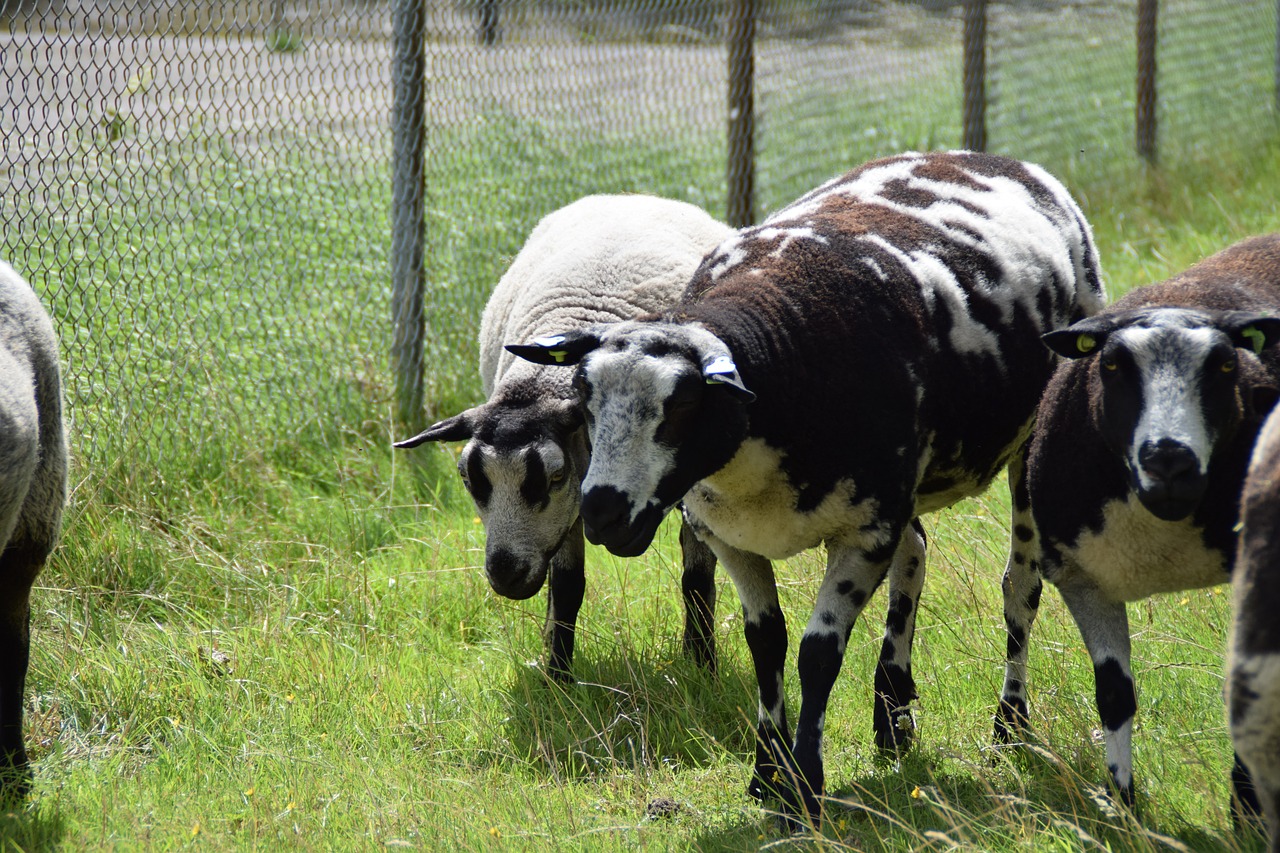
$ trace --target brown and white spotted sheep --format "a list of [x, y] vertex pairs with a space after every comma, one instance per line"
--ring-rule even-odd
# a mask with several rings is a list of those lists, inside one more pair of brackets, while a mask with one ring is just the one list
[[[818, 815], [825, 782], [821, 747], [825, 713], [853, 623], [887, 574], [890, 610], [875, 678], [874, 735], [881, 749], [903, 749], [913, 736], [910, 704], [916, 696], [910, 658], [918, 599], [924, 576], [925, 539], [917, 517], [982, 491], [1006, 465], [1017, 469], [1039, 397], [1055, 363], [1039, 336], [1096, 312], [1104, 304], [1098, 262], [1086, 220], [1060, 183], [1036, 166], [996, 156], [956, 152], [902, 155], [872, 162], [827, 183], [767, 219], [728, 238], [703, 261], [678, 306], [618, 326], [568, 330], [554, 340], [512, 349], [537, 362], [574, 364], [594, 452], [583, 486], [582, 514], [588, 538], [623, 556], [646, 550], [663, 515], [683, 499], [686, 517], [710, 545], [737, 587], [758, 682], [758, 742], [750, 794], [778, 796], [791, 820]], [[782, 690], [787, 633], [771, 562], [826, 543], [828, 566], [799, 646], [800, 712], [792, 739]]]
[[[413, 448], [426, 442], [465, 441], [457, 466], [486, 529], [485, 571], [493, 591], [511, 599], [526, 599], [548, 585], [547, 614], [544, 631], [549, 675], [570, 681], [576, 622], [585, 591], [583, 533], [579, 517], [580, 485], [589, 454], [582, 414], [567, 372], [533, 365], [507, 353], [502, 345], [576, 327], [618, 321], [674, 304], [704, 254], [732, 231], [692, 204], [644, 195], [597, 195], [583, 198], [542, 218], [487, 301], [480, 328], [480, 371], [487, 402], [434, 424], [396, 447]], [[689, 530], [681, 529], [684, 556], [685, 648], [696, 661], [715, 669], [713, 624], [715, 556]]]
[[67, 494], [67, 457], [58, 344], [51, 321], [29, 284], [7, 263], [0, 262], [0, 425], [0, 604], [0, 800], [11, 803], [25, 796], [31, 785], [31, 773], [22, 733], [25, 682], [30, 652], [30, 589], [57, 541]]
[[[1006, 582], [1018, 591], [1010, 600], [1028, 602], [1010, 623], [1010, 661], [1001, 707], [1006, 729], [1026, 719], [1025, 688], [1026, 632], [1035, 616], [1041, 575], [1061, 592], [1091, 656], [1111, 782], [1127, 804], [1134, 799], [1131, 734], [1136, 705], [1126, 604], [1156, 594], [1227, 583], [1235, 560], [1239, 498], [1258, 427], [1277, 398], [1280, 354], [1273, 346], [1280, 337], [1280, 234], [1247, 240], [1219, 252], [1169, 280], [1133, 290], [1102, 313], [1045, 337], [1047, 345], [1064, 357], [1046, 391], [1027, 458], [1027, 491], [1033, 522], [1014, 531], [1021, 552]], [[1232, 776], [1245, 809], [1257, 808], [1239, 762]]]
[[1273, 410], [1260, 433], [1245, 484], [1242, 502], [1242, 525], [1234, 575], [1234, 619], [1228, 659], [1228, 722], [1237, 754], [1249, 771], [1269, 830], [1271, 853], [1280, 853], [1280, 619], [1276, 618], [1280, 607], [1280, 407]]

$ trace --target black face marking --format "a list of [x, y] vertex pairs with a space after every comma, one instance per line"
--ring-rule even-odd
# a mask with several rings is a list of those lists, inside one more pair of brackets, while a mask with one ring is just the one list
[[1028, 542], [1034, 537], [1034, 531], [1026, 525], [1022, 524], [1016, 524], [1013, 529], [1015, 537], [1022, 542]]
[[837, 594], [844, 596], [849, 594], [853, 589], [854, 585], [852, 581], [848, 580], [843, 580], [838, 583], [836, 588]]
[[524, 458], [526, 470], [525, 477], [520, 487], [520, 493], [527, 505], [541, 510], [545, 510], [549, 502], [549, 484], [546, 471], [541, 456], [535, 448], [528, 448], [524, 454]]
[[465, 485], [475, 502], [482, 507], [486, 506], [492, 493], [492, 484], [484, 472], [481, 452], [472, 452], [465, 457], [464, 462], [465, 468], [460, 467]]
[[679, 447], [695, 429], [699, 421], [699, 411], [706, 394], [706, 385], [702, 378], [686, 375], [678, 379], [672, 392], [663, 402], [663, 418], [657, 430], [656, 440], [671, 447]]

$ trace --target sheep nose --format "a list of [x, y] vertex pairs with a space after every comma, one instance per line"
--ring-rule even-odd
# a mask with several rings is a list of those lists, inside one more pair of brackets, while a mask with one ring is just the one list
[[486, 575], [493, 590], [504, 597], [516, 600], [523, 600], [532, 596], [541, 588], [543, 576], [533, 571], [513, 553], [505, 547], [495, 547], [487, 554], [485, 564]]
[[1139, 463], [1143, 471], [1154, 480], [1163, 483], [1172, 483], [1198, 473], [1198, 461], [1194, 452], [1184, 444], [1170, 438], [1163, 438], [1155, 442], [1145, 442], [1139, 451]]
[[587, 537], [593, 544], [602, 544], [602, 534], [627, 525], [630, 519], [630, 502], [626, 495], [613, 486], [597, 486], [592, 488], [583, 496], [580, 511]]

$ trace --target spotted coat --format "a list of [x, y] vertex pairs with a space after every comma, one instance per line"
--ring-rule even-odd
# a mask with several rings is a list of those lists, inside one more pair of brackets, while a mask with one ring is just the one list
[[[1096, 693], [1112, 783], [1126, 803], [1134, 802], [1131, 737], [1136, 701], [1125, 603], [1158, 593], [1199, 588], [1228, 582], [1234, 561], [1239, 498], [1248, 460], [1261, 420], [1276, 400], [1280, 355], [1272, 346], [1280, 335], [1280, 234], [1240, 242], [1165, 282], [1138, 288], [1096, 316], [1046, 337], [1046, 343], [1065, 358], [1046, 390], [1028, 457], [1026, 488], [1019, 505], [1029, 502], [1031, 521], [1020, 526], [1006, 584], [1015, 613], [1009, 624], [1009, 659], [996, 734], [1006, 737], [1026, 719], [1025, 672], [1027, 635], [1038, 604], [1041, 574], [1059, 590], [1080, 630], [1094, 666]], [[1246, 807], [1254, 804], [1238, 765], [1235, 777]]]
[[[772, 216], [726, 240], [705, 259], [677, 307], [634, 322], [568, 334], [549, 349], [521, 348], [526, 358], [580, 363], [574, 379], [585, 402], [594, 455], [584, 483], [582, 513], [588, 537], [623, 555], [644, 551], [664, 513], [680, 501], [731, 576], [739, 593], [759, 687], [758, 745], [751, 793], [782, 796], [788, 814], [817, 814], [824, 783], [822, 736], [826, 707], [853, 623], [884, 578], [889, 577], [889, 617], [875, 680], [874, 732], [882, 749], [902, 748], [911, 738], [910, 704], [916, 695], [910, 660], [917, 601], [924, 576], [925, 540], [917, 517], [980, 491], [1007, 465], [1016, 463], [1053, 362], [1039, 335], [1094, 313], [1103, 301], [1097, 258], [1087, 223], [1060, 183], [1037, 167], [1001, 157], [957, 152], [903, 155], [869, 163], [818, 188]], [[797, 655], [802, 695], [794, 739], [790, 732], [782, 689], [787, 633], [770, 563], [825, 542], [829, 563]]]

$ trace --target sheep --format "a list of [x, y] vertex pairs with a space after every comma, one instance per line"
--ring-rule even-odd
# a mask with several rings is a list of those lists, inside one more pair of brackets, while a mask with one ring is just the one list
[[[542, 218], [500, 281], [485, 308], [480, 329], [480, 371], [487, 402], [439, 422], [395, 447], [412, 448], [425, 442], [466, 441], [457, 468], [486, 528], [485, 572], [494, 592], [519, 601], [537, 593], [550, 573], [544, 634], [548, 673], [557, 680], [571, 680], [575, 625], [584, 593], [584, 546], [579, 511], [581, 479], [587, 468], [589, 450], [580, 409], [566, 372], [528, 364], [503, 350], [502, 344], [588, 324], [613, 322], [672, 304], [704, 254], [731, 231], [692, 204], [644, 195], [595, 195], [581, 199]], [[715, 558], [688, 528], [681, 528], [680, 541], [684, 555], [685, 649], [698, 663], [715, 670], [713, 625]]]
[[1244, 487], [1241, 505], [1242, 527], [1236, 556], [1233, 603], [1234, 614], [1227, 669], [1228, 721], [1236, 753], [1251, 774], [1253, 786], [1269, 827], [1271, 853], [1280, 853], [1280, 628], [1274, 608], [1280, 608], [1280, 407], [1272, 410], [1258, 437]]
[[50, 319], [29, 284], [8, 264], [0, 260], [0, 540], [5, 545], [0, 563], [0, 720], [0, 799], [9, 802], [23, 799], [30, 790], [32, 775], [22, 733], [25, 683], [30, 651], [30, 590], [57, 541], [67, 494], [67, 452], [63, 421], [58, 342]]
[[[874, 737], [884, 751], [905, 748], [913, 738], [910, 703], [917, 697], [909, 657], [927, 544], [918, 517], [980, 492], [1006, 466], [1015, 466], [1053, 362], [1039, 335], [1094, 313], [1104, 300], [1092, 232], [1060, 182], [1035, 165], [974, 152], [909, 153], [871, 162], [821, 186], [757, 225], [736, 233], [705, 258], [678, 305], [616, 326], [565, 330], [554, 339], [508, 348], [537, 363], [577, 365], [574, 380], [584, 402], [593, 455], [583, 485], [582, 514], [588, 539], [622, 556], [644, 552], [664, 514], [683, 499], [684, 513], [724, 566], [738, 590], [758, 683], [757, 748], [749, 795], [781, 799], [785, 823], [797, 826], [803, 814], [818, 819], [823, 790], [822, 735], [828, 701], [852, 626], [872, 593], [889, 576], [889, 608], [882, 652], [875, 674]], [[794, 741], [789, 732], [782, 685], [787, 636], [771, 563], [826, 542], [828, 565], [797, 655], [802, 698]]]
[[[1251, 449], [1262, 418], [1276, 400], [1280, 355], [1272, 348], [1280, 332], [1280, 302], [1280, 234], [1246, 240], [1215, 254], [1170, 279], [1133, 290], [1104, 312], [1044, 336], [1046, 345], [1063, 358], [1044, 394], [1029, 451], [1014, 540], [1015, 554], [1005, 578], [1006, 603], [1023, 611], [1010, 621], [1009, 653], [996, 736], [1005, 738], [1026, 723], [1025, 676], [1027, 636], [1039, 602], [1042, 576], [1058, 589], [1080, 631], [1092, 662], [1111, 785], [1127, 806], [1135, 802], [1130, 740], [1136, 705], [1126, 604], [1159, 593], [1200, 588], [1228, 582], [1234, 561], [1239, 498]], [[1237, 763], [1235, 790], [1246, 808], [1257, 809]]]

